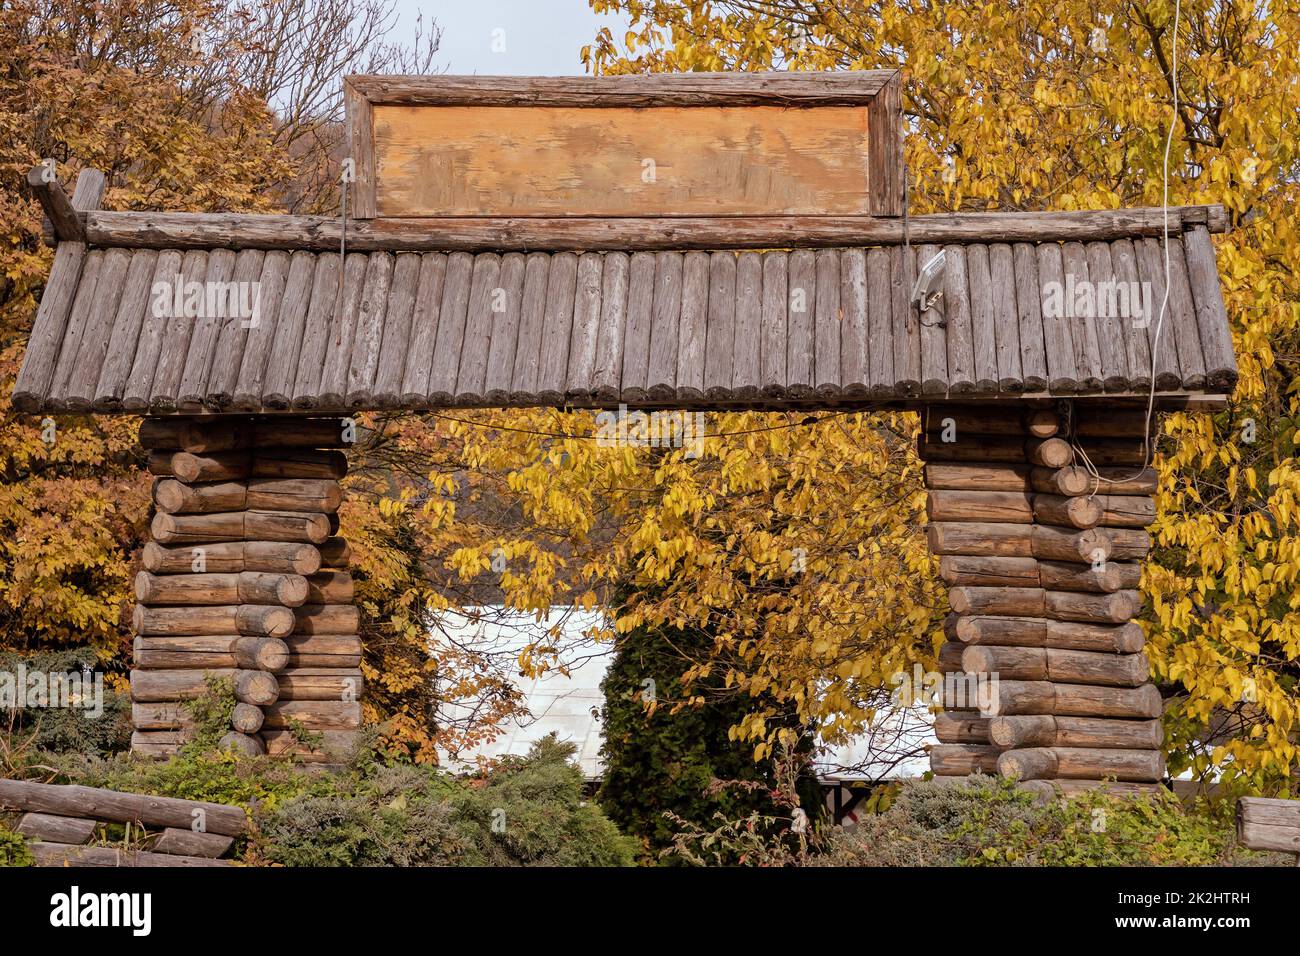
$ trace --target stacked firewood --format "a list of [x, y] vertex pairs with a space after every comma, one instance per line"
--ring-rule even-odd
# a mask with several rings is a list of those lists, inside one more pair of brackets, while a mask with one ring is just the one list
[[149, 418], [141, 425], [140, 442], [149, 452], [155, 510], [141, 570], [135, 582], [133, 700], [133, 751], [170, 754], [181, 744], [192, 721], [182, 702], [204, 694], [210, 677], [230, 679], [236, 700], [230, 728], [221, 744], [251, 753], [291, 754], [302, 759], [324, 761], [345, 746], [360, 723], [361, 647], [347, 542], [336, 535], [346, 459], [341, 449], [352, 439], [350, 422], [336, 418], [211, 417], [205, 418]]
[[947, 700], [935, 728], [940, 744], [931, 748], [931, 767], [938, 776], [959, 776], [978, 771], [1049, 783], [1034, 786], [1069, 792], [1108, 779], [1123, 789], [1148, 787], [1163, 778], [1161, 696], [1150, 680], [1142, 630], [1132, 619], [1139, 613], [1141, 561], [1151, 546], [1144, 528], [1154, 519], [1155, 472], [1144, 466], [1145, 409], [1026, 403], [930, 406], [919, 448], [926, 463], [930, 548], [938, 556], [951, 607], [940, 661], [948, 691], [961, 690], [965, 699]]

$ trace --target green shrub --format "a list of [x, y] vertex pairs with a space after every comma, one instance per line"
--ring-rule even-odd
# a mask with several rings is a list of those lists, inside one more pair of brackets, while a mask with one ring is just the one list
[[0, 824], [0, 867], [24, 867], [34, 865], [34, 859], [27, 847], [23, 836], [6, 828], [3, 824]]
[[822, 865], [861, 866], [1177, 866], [1248, 865], [1269, 860], [1235, 845], [1230, 803], [1185, 805], [1166, 792], [1145, 796], [1123, 796], [1094, 791], [1041, 804], [1009, 781], [976, 776], [963, 785], [921, 781], [900, 785], [888, 810], [860, 821], [855, 827], [834, 831], [827, 850], [816, 862]]
[[570, 761], [575, 749], [550, 737], [536, 744], [525, 758], [505, 758], [497, 768], [468, 781], [460, 781], [435, 768], [408, 765], [376, 766], [334, 779], [331, 792], [306, 794], [286, 801], [259, 815], [259, 851], [269, 862], [299, 866], [381, 866], [495, 865], [594, 866], [631, 865], [635, 843], [618, 832], [597, 807], [582, 800], [582, 773]]
[[[692, 826], [711, 830], [720, 818], [735, 821], [753, 814], [764, 817], [790, 814], [774, 806], [775, 770], [774, 760], [753, 761], [751, 746], [731, 739], [729, 732], [755, 705], [754, 700], [724, 690], [721, 675], [700, 680], [687, 691], [679, 678], [691, 655], [712, 653], [712, 637], [697, 631], [639, 628], [618, 637], [613, 658], [602, 684], [605, 703], [602, 714], [604, 775], [599, 792], [601, 807], [622, 831], [639, 838], [643, 860], [684, 863], [689, 855], [676, 852], [678, 834]], [[799, 790], [806, 813], [815, 818], [823, 806], [804, 754]], [[655, 707], [646, 706], [646, 679], [654, 681]], [[692, 695], [700, 702], [674, 706]]]
[[[130, 744], [130, 697], [103, 686], [103, 712], [94, 717], [82, 709], [63, 707], [22, 708], [14, 710], [0, 705], [0, 721], [10, 738], [9, 746], [11, 750], [34, 749], [55, 753], [111, 753], [124, 751]], [[37, 653], [29, 655], [7, 652], [0, 653], [0, 671], [15, 676], [22, 665], [29, 674], [37, 671], [52, 675], [93, 670], [99, 662], [92, 648], [82, 648], [75, 650]]]

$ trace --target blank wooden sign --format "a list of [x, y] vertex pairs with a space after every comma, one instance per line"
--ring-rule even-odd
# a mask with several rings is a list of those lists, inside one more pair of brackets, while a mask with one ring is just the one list
[[848, 73], [689, 74], [594, 78], [418, 77], [349, 77], [346, 83], [351, 149], [358, 173], [353, 214], [359, 217], [593, 217], [901, 215], [900, 76], [895, 70]]

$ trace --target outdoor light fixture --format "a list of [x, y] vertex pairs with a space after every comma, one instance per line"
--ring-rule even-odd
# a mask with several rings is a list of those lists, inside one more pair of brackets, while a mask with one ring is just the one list
[[941, 251], [922, 266], [912, 291], [911, 300], [923, 312], [930, 308], [943, 314], [942, 301], [942, 286], [945, 262], [945, 252]]

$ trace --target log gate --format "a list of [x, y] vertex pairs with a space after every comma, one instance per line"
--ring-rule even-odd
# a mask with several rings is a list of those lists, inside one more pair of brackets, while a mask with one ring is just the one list
[[[1143, 650], [1138, 584], [1157, 483], [1146, 450], [1148, 398], [1157, 410], [1221, 407], [1238, 374], [1210, 236], [1227, 228], [1221, 207], [905, 216], [897, 71], [588, 78], [347, 77], [353, 218], [99, 211], [104, 176], [84, 169], [70, 201], [43, 166], [30, 177], [58, 243], [12, 402], [23, 413], [141, 415], [156, 509], [135, 590], [134, 750], [172, 752], [187, 720], [180, 702], [201, 692], [206, 673], [231, 677], [238, 700], [228, 744], [326, 761], [360, 724], [360, 623], [337, 517], [352, 413], [466, 407], [693, 409], [912, 409], [922, 414], [930, 545], [950, 592], [942, 670], [988, 681], [992, 700], [948, 708], [937, 720], [931, 767], [941, 777], [993, 771], [1064, 792], [1110, 778], [1121, 787], [1151, 787], [1163, 777], [1161, 705]], [[294, 721], [326, 736], [326, 748], [308, 752], [288, 730]], [[236, 307], [246, 285], [257, 290], [251, 315]]]

